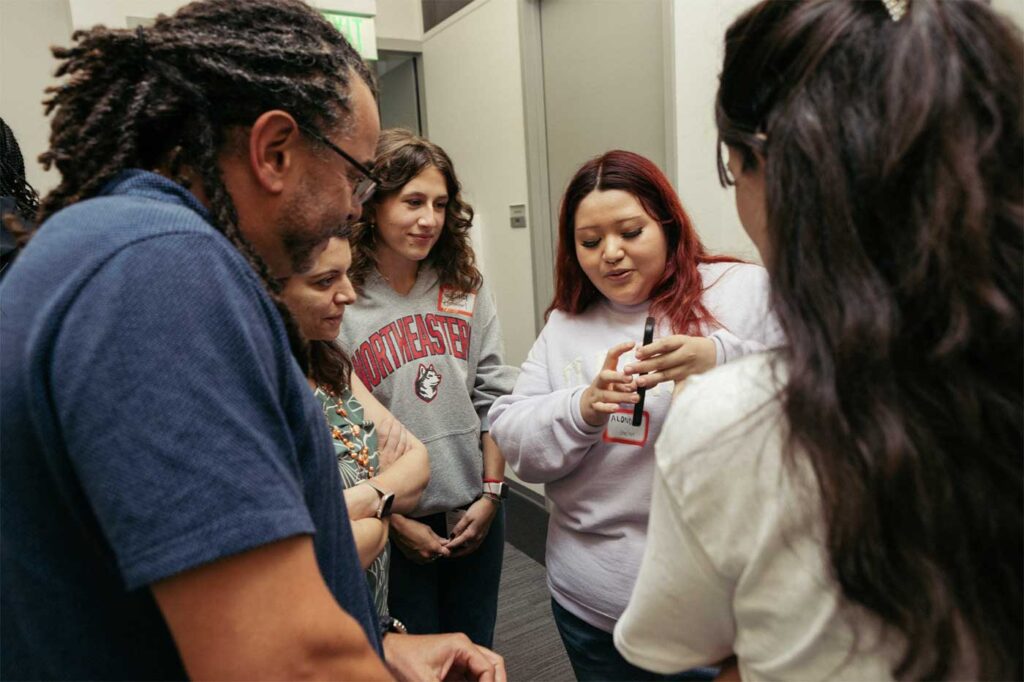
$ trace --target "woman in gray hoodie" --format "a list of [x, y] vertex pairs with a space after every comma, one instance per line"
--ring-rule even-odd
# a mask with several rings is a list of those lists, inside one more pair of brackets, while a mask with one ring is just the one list
[[351, 276], [360, 297], [349, 309], [339, 338], [351, 354], [355, 372], [366, 386], [429, 450], [431, 481], [411, 514], [394, 516], [391, 523], [392, 555], [389, 604], [392, 612], [412, 633], [465, 632], [476, 644], [492, 645], [504, 541], [503, 480], [505, 461], [489, 433], [487, 414], [494, 400], [512, 390], [516, 371], [502, 362], [502, 340], [494, 303], [476, 265], [468, 234], [474, 211], [460, 198], [460, 186], [450, 159], [441, 148], [405, 130], [385, 130], [378, 144], [374, 173], [381, 184], [354, 230], [354, 260]]

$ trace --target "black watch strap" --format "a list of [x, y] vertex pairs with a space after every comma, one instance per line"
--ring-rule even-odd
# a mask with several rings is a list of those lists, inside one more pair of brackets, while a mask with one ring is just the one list
[[388, 615], [379, 617], [379, 630], [382, 637], [387, 633], [408, 634], [406, 626], [400, 621], [392, 616]]

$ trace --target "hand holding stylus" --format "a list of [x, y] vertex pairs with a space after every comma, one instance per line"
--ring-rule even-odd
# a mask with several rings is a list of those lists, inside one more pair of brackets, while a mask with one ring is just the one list
[[620, 356], [635, 346], [635, 342], [630, 341], [618, 344], [609, 349], [602, 367], [593, 381], [582, 393], [580, 405], [581, 415], [586, 423], [596, 427], [607, 423], [610, 415], [620, 410], [623, 403], [634, 404], [639, 400], [634, 382], [617, 368]]
[[681, 335], [672, 335], [660, 338], [638, 349], [635, 355], [637, 360], [623, 368], [623, 373], [632, 378], [639, 388], [649, 388], [665, 381], [673, 381], [680, 382], [691, 375], [706, 371], [716, 366], [717, 356], [714, 343], [710, 338]]

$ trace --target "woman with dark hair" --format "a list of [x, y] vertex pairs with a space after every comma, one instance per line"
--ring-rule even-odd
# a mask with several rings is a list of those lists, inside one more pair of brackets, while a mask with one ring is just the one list
[[349, 275], [352, 259], [348, 238], [335, 237], [330, 239], [308, 271], [289, 277], [280, 294], [309, 345], [308, 381], [320, 403], [332, 435], [336, 458], [357, 551], [368, 580], [379, 617], [389, 622], [387, 595], [390, 553], [388, 549], [388, 527], [391, 513], [404, 514], [413, 510], [430, 477], [426, 448], [401, 425], [352, 372], [350, 360], [336, 342], [346, 308], [357, 299]]
[[339, 338], [352, 353], [355, 372], [377, 398], [430, 449], [430, 482], [416, 508], [407, 515], [395, 515], [391, 521], [392, 555], [389, 603], [392, 613], [406, 624], [412, 633], [464, 632], [477, 644], [490, 646], [493, 637], [504, 542], [504, 459], [488, 433], [487, 413], [494, 399], [512, 389], [515, 370], [502, 363], [502, 340], [494, 303], [475, 262], [468, 234], [474, 211], [463, 200], [451, 160], [440, 147], [406, 130], [385, 130], [379, 139], [374, 172], [381, 184], [354, 229], [355, 252], [352, 279], [360, 295]]
[[657, 470], [648, 545], [636, 589], [615, 634], [620, 651], [635, 664], [658, 671], [711, 663], [735, 654], [743, 679], [1022, 679], [1024, 560], [1022, 445], [1024, 441], [1022, 286], [1024, 279], [1024, 142], [1022, 94], [1024, 48], [1019, 30], [980, 1], [796, 2], [769, 0], [746, 12], [727, 30], [716, 116], [729, 161], [721, 166], [723, 184], [734, 184], [741, 220], [763, 255], [772, 283], [772, 301], [788, 343], [777, 352], [748, 358], [695, 380], [678, 398], [657, 449]]
[[[763, 268], [706, 252], [666, 177], [649, 159], [627, 151], [611, 151], [585, 163], [570, 181], [560, 208], [556, 295], [548, 311], [548, 320], [522, 369], [514, 393], [497, 401], [491, 413], [493, 434], [516, 474], [525, 481], [545, 483], [550, 510], [546, 563], [555, 619], [578, 680], [658, 679], [623, 660], [612, 644], [612, 630], [630, 595], [645, 540], [653, 474], [652, 450], [672, 397], [671, 384], [749, 353], [762, 350], [772, 342], [774, 326], [767, 312], [767, 278]], [[649, 314], [657, 320], [657, 339], [633, 352]], [[632, 418], [640, 387], [647, 391], [640, 423]], [[689, 678], [708, 677], [709, 671], [693, 671]]]

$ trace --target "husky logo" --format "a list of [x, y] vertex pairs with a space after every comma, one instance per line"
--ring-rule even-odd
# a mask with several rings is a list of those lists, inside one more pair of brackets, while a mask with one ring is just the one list
[[438, 391], [437, 387], [441, 381], [442, 377], [435, 369], [433, 364], [427, 365], [419, 364], [415, 386], [417, 397], [426, 402], [431, 402], [437, 395]]

